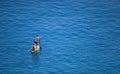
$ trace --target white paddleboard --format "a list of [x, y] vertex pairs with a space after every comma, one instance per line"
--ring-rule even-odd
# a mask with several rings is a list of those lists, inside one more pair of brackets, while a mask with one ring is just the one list
[[37, 44], [37, 49], [36, 47], [35, 51], [30, 50], [32, 51], [30, 52], [38, 52], [40, 48], [39, 44], [38, 46]]

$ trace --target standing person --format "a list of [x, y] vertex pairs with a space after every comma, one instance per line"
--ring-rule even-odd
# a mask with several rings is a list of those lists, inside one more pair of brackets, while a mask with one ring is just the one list
[[38, 44], [40, 39], [38, 35], [36, 35], [34, 42], [37, 46]]

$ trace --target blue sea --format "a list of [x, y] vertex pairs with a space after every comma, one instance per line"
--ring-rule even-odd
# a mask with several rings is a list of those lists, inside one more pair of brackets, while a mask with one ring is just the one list
[[[120, 0], [0, 0], [0, 74], [120, 74]], [[38, 53], [32, 53], [31, 54], [30, 49], [37, 34], [40, 38], [40, 42], [39, 44], [40, 46], [41, 44], [42, 48]]]

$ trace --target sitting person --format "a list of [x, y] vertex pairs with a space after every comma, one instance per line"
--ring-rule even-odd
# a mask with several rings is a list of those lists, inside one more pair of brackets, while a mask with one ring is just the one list
[[36, 47], [37, 48], [35, 43], [34, 43], [31, 49], [31, 51], [36, 51]]

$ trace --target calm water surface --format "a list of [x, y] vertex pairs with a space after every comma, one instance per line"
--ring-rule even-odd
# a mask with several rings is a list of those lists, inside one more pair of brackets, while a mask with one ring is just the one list
[[[63, 0], [0, 0], [0, 74], [56, 74], [120, 74], [120, 1], [118, 0]], [[42, 50], [38, 53], [34, 54], [28, 51], [31, 47], [34, 39], [36, 35], [39, 35], [41, 39]]]

